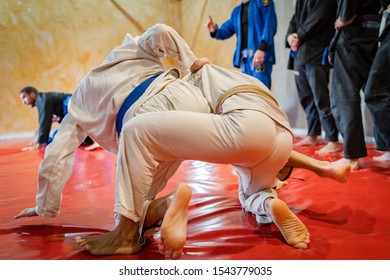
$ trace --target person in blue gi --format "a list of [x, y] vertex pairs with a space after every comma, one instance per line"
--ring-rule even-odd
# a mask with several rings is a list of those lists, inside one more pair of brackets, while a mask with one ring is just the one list
[[363, 166], [359, 159], [367, 156], [367, 152], [362, 117], [360, 92], [367, 81], [368, 76], [377, 48], [377, 44], [380, 22], [379, 12], [381, 8], [380, 0], [338, 0], [338, 18], [335, 23], [335, 29], [340, 31], [335, 48], [334, 66], [332, 80], [331, 107], [336, 123], [344, 141], [344, 157], [339, 160], [341, 162], [350, 162], [352, 170], [357, 170]]
[[277, 30], [277, 20], [273, 0], [243, 0], [242, 3], [235, 7], [231, 15], [230, 19], [223, 23], [220, 27], [214, 23], [211, 16], [207, 25], [210, 32], [211, 37], [220, 40], [224, 40], [229, 38], [235, 34], [237, 36], [236, 47], [233, 59], [233, 66], [241, 69], [242, 72], [258, 79], [270, 89], [271, 87], [271, 77], [273, 65], [275, 62], [274, 37]]
[[295, 80], [299, 98], [301, 105], [305, 112], [306, 116], [308, 129], [307, 136], [297, 143], [296, 146], [317, 145], [321, 144], [319, 137], [323, 128], [327, 145], [317, 151], [320, 155], [339, 151], [343, 149], [338, 140], [338, 130], [333, 116], [331, 111], [329, 91], [328, 87], [329, 79], [330, 65], [324, 61], [324, 52], [328, 46], [335, 32], [333, 24], [336, 18], [337, 0], [324, 1], [318, 0], [298, 0], [296, 3], [295, 12], [290, 22], [286, 37], [286, 47], [291, 48], [288, 69], [294, 70]]
[[390, 161], [390, 80], [389, 82], [390, 65], [390, 0], [381, 0], [383, 8], [384, 27], [379, 37], [380, 44], [372, 65], [364, 92], [365, 102], [372, 116], [374, 127], [374, 133], [376, 145], [376, 150], [385, 152], [380, 156], [374, 157], [374, 160], [383, 161]]

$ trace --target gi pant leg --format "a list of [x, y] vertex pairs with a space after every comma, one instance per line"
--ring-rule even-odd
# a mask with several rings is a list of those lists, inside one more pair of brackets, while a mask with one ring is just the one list
[[332, 110], [338, 128], [344, 139], [344, 157], [348, 159], [355, 159], [367, 156], [362, 119], [360, 91], [367, 79], [369, 70], [371, 66], [376, 49], [378, 33], [378, 28], [372, 27], [366, 27], [362, 25], [353, 25], [342, 28], [336, 47], [333, 76], [331, 100]]
[[298, 93], [299, 100], [301, 105], [304, 110], [306, 117], [308, 129], [307, 136], [317, 136], [321, 135], [321, 127], [320, 118], [315, 104], [314, 99], [313, 93], [309, 83], [305, 65], [294, 65], [295, 77], [295, 81]]
[[325, 132], [325, 140], [334, 142], [338, 140], [338, 130], [332, 112], [331, 113], [330, 96], [328, 87], [329, 79], [329, 68], [325, 66], [315, 65], [306, 65], [306, 74], [308, 78], [308, 82], [312, 91], [313, 95], [314, 102], [318, 113], [320, 122], [322, 127]]
[[[382, 41], [376, 55], [370, 71], [366, 87], [364, 91], [365, 101], [373, 119], [373, 122], [375, 126], [376, 132], [380, 134], [380, 138], [382, 142], [377, 141], [377, 148], [380, 150], [390, 150], [390, 82], [389, 78], [390, 68], [390, 30], [382, 37]], [[390, 24], [390, 19], [388, 19], [386, 24]]]

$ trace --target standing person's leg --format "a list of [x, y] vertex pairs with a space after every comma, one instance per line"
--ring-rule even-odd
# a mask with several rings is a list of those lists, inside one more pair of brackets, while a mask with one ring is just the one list
[[[390, 71], [390, 54], [389, 50], [390, 46], [390, 32], [388, 32], [382, 37], [382, 40], [373, 62], [364, 92], [365, 102], [371, 114], [375, 128], [375, 132], [377, 133], [379, 139], [383, 140], [383, 142], [377, 142], [377, 148], [383, 151], [386, 151], [382, 156], [373, 158], [382, 161], [390, 161], [390, 84], [388, 80], [388, 76]], [[390, 25], [390, 20], [388, 20], [388, 25]]]
[[379, 151], [383, 152], [383, 154], [379, 156], [374, 156], [373, 159], [377, 161], [390, 161], [390, 149], [387, 147], [385, 139], [379, 132], [377, 127], [374, 127], [374, 137], [376, 145], [376, 150]]
[[329, 80], [329, 68], [325, 66], [317, 65], [306, 65], [306, 74], [308, 78], [308, 82], [312, 91], [313, 95], [313, 99], [319, 116], [319, 120], [323, 129], [325, 132], [325, 139], [328, 143], [327, 145], [318, 151], [318, 153], [323, 154], [331, 153], [341, 151], [342, 147], [338, 141], [338, 130], [333, 116], [331, 111], [330, 98], [328, 86]]
[[362, 118], [360, 91], [367, 76], [371, 63], [364, 57], [368, 55], [361, 51], [360, 47], [361, 42], [351, 42], [351, 38], [360, 38], [365, 34], [358, 34], [358, 28], [348, 26], [348, 28], [343, 29], [341, 33], [336, 47], [332, 85], [331, 103], [332, 107], [332, 112], [335, 118], [336, 123], [344, 141], [344, 158], [340, 160], [351, 162], [351, 166], [352, 170], [356, 170], [360, 168], [358, 159], [367, 156]]
[[307, 66], [303, 65], [299, 65], [295, 64], [294, 66], [295, 78], [295, 82], [297, 89], [299, 100], [302, 107], [305, 112], [307, 123], [308, 130], [307, 137], [306, 137], [294, 145], [298, 146], [315, 145], [320, 145], [318, 137], [321, 135], [321, 126], [320, 119], [314, 99], [312, 88], [311, 89], [306, 70], [307, 72]]

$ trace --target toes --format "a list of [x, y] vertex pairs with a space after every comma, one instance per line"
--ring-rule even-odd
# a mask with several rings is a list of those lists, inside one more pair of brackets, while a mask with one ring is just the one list
[[82, 246], [83, 246], [83, 243], [85, 243], [85, 240], [81, 237], [77, 236], [75, 239], [76, 243]]
[[174, 259], [179, 259], [180, 258], [182, 254], [182, 250], [179, 251], [175, 250], [172, 255], [171, 258]]
[[166, 251], [165, 254], [165, 259], [172, 259], [173, 251], [174, 250], [170, 249]]
[[300, 242], [298, 243], [294, 246], [294, 247], [298, 249], [307, 249], [308, 245], [306, 243]]

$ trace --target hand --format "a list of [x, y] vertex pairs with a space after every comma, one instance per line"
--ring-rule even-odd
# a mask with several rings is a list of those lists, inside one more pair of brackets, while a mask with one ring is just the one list
[[340, 18], [337, 19], [334, 24], [335, 29], [337, 30], [345, 26], [350, 25], [353, 21], [355, 19], [356, 15], [355, 15], [348, 21], [344, 21], [344, 22], [340, 20]]
[[190, 71], [192, 74], [196, 72], [202, 68], [203, 66], [204, 65], [209, 63], [208, 59], [206, 58], [200, 58], [202, 59], [197, 59], [190, 68]]
[[36, 212], [35, 207], [33, 208], [26, 208], [19, 213], [19, 214], [14, 217], [14, 219], [18, 219], [20, 218], [27, 217], [38, 216], [38, 214]]
[[211, 33], [214, 33], [216, 31], [216, 27], [213, 21], [211, 16], [209, 16], [209, 21], [207, 23], [207, 27]]
[[30, 151], [40, 149], [42, 146], [42, 144], [38, 143], [34, 143], [34, 144], [24, 147], [20, 150], [25, 151]]
[[59, 122], [60, 121], [60, 117], [54, 114], [52, 116], [52, 122]]
[[264, 62], [264, 60], [265, 52], [260, 50], [256, 50], [255, 54], [252, 61], [252, 65], [255, 67], [257, 67], [261, 66]]
[[289, 44], [292, 51], [297, 51], [298, 48], [300, 44], [300, 41], [298, 37], [297, 33], [294, 33], [290, 34], [287, 38], [287, 40]]

